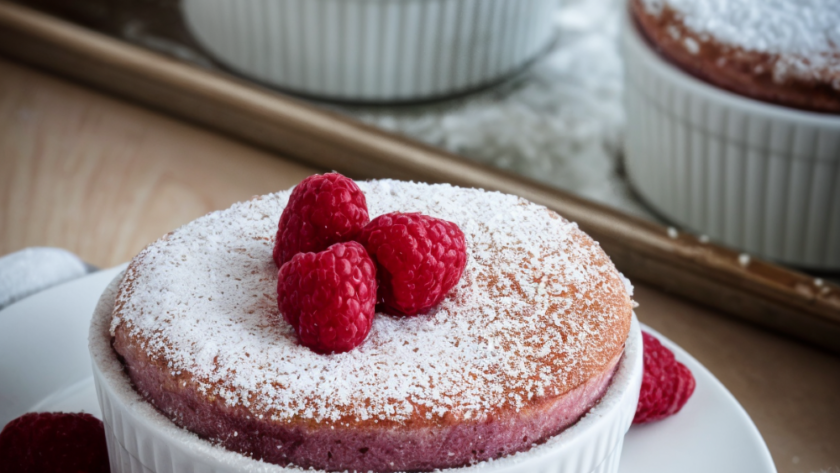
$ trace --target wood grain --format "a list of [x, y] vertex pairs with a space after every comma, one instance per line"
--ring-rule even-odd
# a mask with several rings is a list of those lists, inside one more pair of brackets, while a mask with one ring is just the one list
[[[202, 214], [256, 194], [289, 187], [314, 170], [229, 139], [0, 59], [0, 255], [30, 245], [52, 245], [67, 248], [103, 268], [126, 261], [148, 242], [179, 225]], [[683, 346], [718, 377], [743, 405], [766, 440], [780, 473], [805, 473], [840, 466], [840, 431], [837, 427], [840, 416], [840, 358], [743, 323], [643, 285], [636, 292], [639, 318]]]
[[286, 189], [316, 171], [208, 132], [31, 71], [0, 59], [0, 210], [0, 255], [31, 246], [57, 246], [67, 248], [95, 266], [109, 267], [128, 260], [147, 244], [169, 231], [210, 211], [224, 208], [255, 195]]
[[830, 284], [818, 285], [813, 278], [753, 258], [747, 266], [741, 265], [737, 253], [715, 245], [703, 244], [689, 234], [671, 238], [665, 228], [545, 186], [490, 168], [334, 114], [224, 74], [205, 71], [27, 9], [0, 1], [0, 50], [4, 53], [200, 124], [317, 167], [339, 170], [354, 177], [394, 177], [491, 189], [519, 195], [553, 209], [577, 223], [604, 247], [622, 271], [633, 279], [647, 283], [784, 334], [840, 352], [840, 287]]

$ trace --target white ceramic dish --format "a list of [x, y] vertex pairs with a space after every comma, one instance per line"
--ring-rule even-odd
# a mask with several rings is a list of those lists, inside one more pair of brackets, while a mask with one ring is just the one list
[[[110, 325], [116, 293], [123, 275], [119, 274], [106, 288], [93, 315], [89, 338], [95, 385], [102, 413], [112, 466], [122, 473], [175, 473], [189, 471], [221, 473], [236, 473], [244, 471], [258, 471], [268, 473], [286, 473], [298, 470], [267, 464], [218, 447], [175, 425], [136, 392], [111, 347]], [[538, 473], [558, 473], [572, 471], [591, 473], [616, 473], [625, 434], [630, 426], [635, 412], [643, 370], [641, 332], [634, 316], [623, 358], [606, 394], [586, 416], [568, 429], [526, 452], [469, 467], [444, 470], [453, 473], [512, 473], [523, 471]]]
[[550, 44], [554, 0], [183, 0], [182, 7], [185, 22], [195, 37], [211, 55], [231, 69], [258, 80], [296, 93], [336, 100], [370, 102], [427, 100], [482, 87], [518, 70]]
[[753, 100], [715, 87], [693, 77], [667, 62], [650, 47], [627, 13], [624, 20], [622, 38], [625, 63], [625, 97], [627, 120], [625, 151], [627, 173], [636, 191], [660, 214], [679, 225], [732, 247], [791, 265], [818, 270], [840, 270], [840, 127], [840, 116], [803, 111]]
[[[125, 266], [120, 266], [45, 291], [15, 304], [0, 313], [0, 426], [27, 411], [85, 411], [101, 416], [96, 398], [87, 343], [90, 317], [103, 290]], [[775, 472], [768, 450], [751, 420], [737, 402], [716, 379], [695, 360], [668, 340], [661, 339], [693, 372], [697, 380], [697, 388], [692, 398], [679, 415], [655, 424], [631, 428], [626, 436], [618, 470], [623, 473], [692, 472], [742, 472], [771, 473]]]

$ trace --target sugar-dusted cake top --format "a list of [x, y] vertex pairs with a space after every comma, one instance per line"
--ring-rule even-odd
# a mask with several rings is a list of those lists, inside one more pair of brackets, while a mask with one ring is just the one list
[[[833, 0], [642, 0], [648, 12], [658, 15], [670, 9], [689, 30], [698, 34], [701, 42], [705, 39], [715, 41], [751, 52], [765, 53], [776, 57], [774, 74], [780, 79], [787, 75], [802, 76], [814, 75], [825, 76], [840, 74], [840, 2]], [[834, 87], [840, 90], [840, 82]]]
[[119, 291], [111, 331], [123, 330], [174, 374], [189, 373], [204, 395], [224, 398], [230, 406], [244, 406], [255, 415], [282, 421], [308, 419], [317, 422], [449, 422], [479, 419], [493, 412], [517, 410], [569, 391], [606, 366], [622, 350], [630, 326], [631, 302], [624, 281], [600, 247], [574, 225], [545, 208], [511, 195], [446, 186], [387, 181], [358, 182], [366, 196], [371, 218], [393, 211], [418, 212], [456, 222], [466, 235], [468, 259], [464, 274], [457, 286], [432, 313], [401, 319], [377, 313], [369, 336], [363, 345], [345, 354], [320, 355], [299, 344], [292, 328], [281, 319], [276, 302], [277, 269], [271, 255], [278, 219], [289, 197], [289, 191], [264, 196], [200, 218], [150, 245], [133, 260]]

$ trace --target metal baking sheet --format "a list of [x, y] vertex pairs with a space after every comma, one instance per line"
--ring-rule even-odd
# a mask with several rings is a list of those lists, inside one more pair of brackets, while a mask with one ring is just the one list
[[[695, 238], [530, 180], [472, 162], [464, 158], [361, 123], [219, 71], [211, 71], [140, 48], [102, 32], [19, 5], [0, 1], [0, 50], [2, 54], [270, 150], [319, 168], [337, 170], [355, 178], [388, 177], [482, 188], [516, 194], [546, 206], [577, 223], [606, 249], [620, 270], [633, 280], [644, 282], [735, 317], [840, 353], [840, 287], [754, 258], [745, 263], [738, 253]], [[114, 18], [107, 12], [87, 12], [71, 11], [67, 13], [89, 24], [106, 24]]]

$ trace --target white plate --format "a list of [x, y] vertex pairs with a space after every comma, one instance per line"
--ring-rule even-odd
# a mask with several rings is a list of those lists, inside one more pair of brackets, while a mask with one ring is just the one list
[[[0, 312], [0, 426], [28, 411], [82, 411], [100, 415], [93, 384], [87, 345], [88, 323], [101, 292], [125, 265], [121, 265], [53, 288], [23, 300]], [[696, 392], [678, 415], [654, 424], [632, 427], [626, 438], [619, 468], [622, 473], [695, 472], [734, 472], [776, 473], [768, 450], [755, 425], [735, 399], [711, 373], [683, 350], [651, 329], [643, 328], [658, 336], [693, 373], [697, 382]]]

